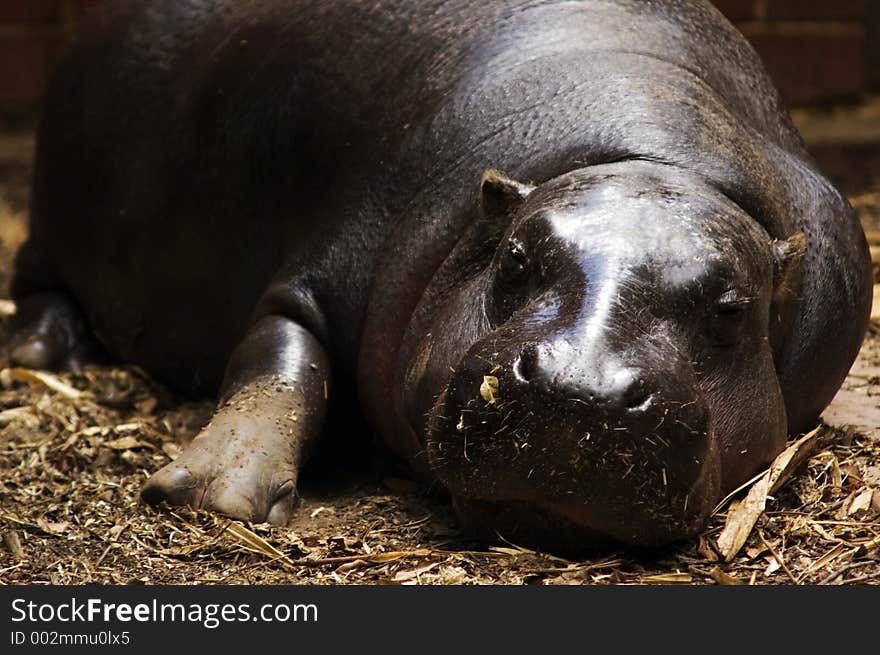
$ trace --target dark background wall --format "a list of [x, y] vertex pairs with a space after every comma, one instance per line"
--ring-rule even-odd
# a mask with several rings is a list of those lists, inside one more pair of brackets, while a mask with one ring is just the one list
[[99, 4], [101, 0], [0, 0], [0, 110], [3, 114], [28, 112], [36, 106], [43, 92], [49, 75], [63, 48], [65, 42], [72, 33], [78, 17], [91, 6]]
[[[762, 56], [770, 72], [790, 105], [825, 104], [855, 101], [869, 93], [880, 90], [880, 0], [715, 0], [715, 4], [744, 32]], [[79, 17], [102, 0], [0, 0], [0, 112], [7, 115], [28, 114], [37, 106], [50, 72]]]
[[876, 71], [880, 52], [880, 0], [715, 0], [715, 4], [738, 26], [756, 48], [786, 99], [793, 105], [853, 101], [870, 92], [880, 90], [880, 71]]

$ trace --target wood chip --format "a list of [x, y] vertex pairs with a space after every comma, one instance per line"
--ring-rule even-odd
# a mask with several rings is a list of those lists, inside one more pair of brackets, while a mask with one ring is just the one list
[[110, 428], [108, 427], [92, 426], [75, 432], [70, 435], [61, 446], [61, 450], [66, 450], [73, 446], [78, 441], [80, 437], [85, 436], [87, 437], [101, 435], [106, 435], [110, 433]]
[[38, 428], [40, 424], [40, 420], [31, 407], [14, 407], [0, 412], [0, 428], [6, 427], [15, 422], [22, 422], [27, 428], [32, 429]]
[[231, 521], [224, 527], [224, 532], [230, 535], [246, 550], [253, 552], [258, 553], [289, 566], [293, 566], [293, 561], [286, 555], [277, 549], [264, 539], [252, 531], [236, 521]]
[[129, 423], [124, 423], [118, 424], [113, 427], [114, 432], [119, 433], [131, 432], [140, 431], [145, 431], [150, 429], [149, 426], [144, 423], [138, 422], [131, 422]]
[[54, 535], [62, 535], [68, 532], [70, 525], [70, 523], [66, 521], [54, 522], [48, 520], [40, 516], [37, 520], [37, 526], [45, 532]]
[[24, 559], [25, 555], [18, 532], [14, 530], [8, 530], [3, 535], [3, 542], [11, 554], [13, 560], [20, 560]]
[[129, 450], [142, 447], [154, 448], [151, 444], [141, 441], [132, 436], [126, 436], [104, 443], [103, 445], [113, 450]]

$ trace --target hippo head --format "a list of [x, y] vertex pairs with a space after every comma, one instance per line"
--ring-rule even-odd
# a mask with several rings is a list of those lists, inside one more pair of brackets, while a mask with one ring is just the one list
[[658, 163], [629, 162], [579, 169], [534, 188], [490, 170], [482, 181], [483, 233], [493, 249], [463, 284], [448, 293], [435, 310], [410, 362], [404, 392], [423, 415], [411, 415], [410, 421], [424, 431], [428, 466], [450, 492], [464, 525], [520, 542], [574, 550], [605, 538], [638, 545], [658, 545], [699, 532], [723, 492], [744, 481], [781, 449], [786, 435], [786, 416], [773, 361], [771, 315], [777, 321], [802, 250], [803, 235], [778, 241], [733, 202], [698, 179]]

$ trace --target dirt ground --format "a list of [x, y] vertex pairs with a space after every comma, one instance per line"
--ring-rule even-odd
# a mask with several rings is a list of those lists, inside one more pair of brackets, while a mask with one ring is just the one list
[[[755, 503], [742, 501], [747, 489], [719, 508], [700, 538], [657, 551], [605, 550], [571, 561], [504, 542], [473, 544], [459, 530], [447, 499], [436, 491], [419, 486], [378, 456], [324, 471], [323, 482], [314, 473], [303, 482], [301, 503], [289, 528], [247, 525], [203, 512], [184, 510], [158, 511], [138, 503], [138, 490], [147, 476], [174, 457], [210, 416], [211, 402], [176, 398], [137, 369], [102, 367], [75, 374], [54, 375], [26, 370], [0, 371], [0, 584], [698, 584], [880, 584], [880, 341], [880, 329], [874, 324], [849, 378], [819, 427], [793, 460], [803, 460], [784, 484], [758, 495], [765, 508], [746, 529], [744, 544], [732, 553], [722, 529]], [[880, 140], [835, 132], [841, 119], [827, 112], [796, 115], [832, 178], [848, 193], [873, 241], [880, 226], [880, 180], [865, 158], [880, 160]], [[8, 281], [12, 256], [24, 237], [32, 132], [0, 132], [0, 299]], [[880, 125], [870, 107], [859, 110], [868, 130]], [[12, 311], [11, 303], [0, 301], [0, 320]], [[853, 124], [852, 111], [841, 120]]]

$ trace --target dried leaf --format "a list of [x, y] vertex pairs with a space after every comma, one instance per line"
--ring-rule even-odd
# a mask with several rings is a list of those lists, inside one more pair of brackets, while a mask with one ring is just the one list
[[699, 554], [707, 560], [712, 561], [717, 561], [718, 557], [717, 553], [709, 547], [709, 542], [701, 535], [699, 538], [698, 547], [697, 549]]
[[430, 549], [417, 549], [409, 551], [391, 551], [383, 553], [376, 553], [362, 558], [367, 562], [374, 564], [378, 564], [385, 563], [409, 557], [427, 557], [432, 555], [434, 551]]
[[831, 482], [834, 487], [839, 488], [842, 486], [842, 475], [838, 459], [833, 453], [829, 453], [831, 457], [830, 465], [831, 469]]
[[686, 584], [691, 583], [693, 579], [691, 575], [687, 573], [667, 573], [665, 574], [661, 574], [645, 576], [639, 580], [640, 583], [649, 584]]
[[496, 376], [488, 375], [483, 377], [482, 383], [480, 387], [480, 396], [489, 404], [495, 404], [498, 398], [499, 384], [498, 378]]
[[434, 562], [418, 568], [398, 572], [393, 576], [392, 580], [396, 582], [403, 582], [413, 580], [430, 571], [439, 566], [440, 562]]
[[768, 563], [768, 565], [764, 572], [764, 577], [769, 576], [781, 568], [780, 562], [772, 555], [768, 555], [765, 559]]
[[65, 383], [58, 377], [44, 371], [39, 371], [22, 368], [13, 368], [9, 370], [9, 375], [12, 380], [32, 384], [39, 384], [69, 399], [80, 399], [86, 394]]
[[766, 506], [767, 497], [781, 487], [815, 447], [818, 441], [818, 435], [823, 430], [821, 426], [796, 441], [783, 451], [774, 461], [768, 470], [752, 487], [743, 501], [729, 508], [725, 526], [717, 541], [718, 548], [728, 563], [732, 560], [745, 543]]
[[857, 513], [867, 511], [871, 506], [874, 492], [871, 488], [866, 488], [861, 491], [854, 493], [852, 499], [847, 508], [846, 511], [847, 516], [853, 515]]
[[848, 547], [845, 543], [838, 543], [818, 559], [810, 565], [804, 573], [799, 577], [802, 579], [814, 571], [820, 570], [831, 564], [840, 558], [845, 554], [852, 555], [856, 549]]
[[744, 500], [731, 505], [724, 528], [717, 541], [718, 547], [726, 562], [730, 562], [745, 543], [752, 531], [759, 517], [765, 509], [769, 485], [768, 477], [764, 476], [752, 489]]
[[363, 559], [359, 559], [344, 563], [335, 569], [335, 572], [344, 574], [349, 573], [360, 568], [367, 566], [369, 564]]
[[861, 485], [863, 482], [860, 469], [857, 465], [851, 462], [848, 462], [840, 465], [841, 473], [846, 476], [846, 480], [847, 486]]
[[769, 473], [771, 480], [769, 494], [775, 493], [789, 480], [803, 462], [810, 457], [819, 443], [825, 426], [819, 426], [793, 443], [778, 456], [771, 465]]
[[862, 474], [862, 477], [866, 484], [875, 488], [880, 487], [880, 465], [874, 465], [870, 466], [866, 466]]
[[719, 566], [715, 566], [711, 570], [709, 575], [717, 584], [725, 586], [738, 586], [746, 584], [746, 583], [722, 570]]
[[511, 547], [497, 546], [491, 546], [488, 550], [501, 554], [513, 556], [532, 555], [537, 555], [536, 551], [513, 545]]
[[767, 551], [767, 547], [762, 544], [757, 546], [753, 546], [746, 549], [745, 553], [750, 560], [754, 560], [759, 556]]

